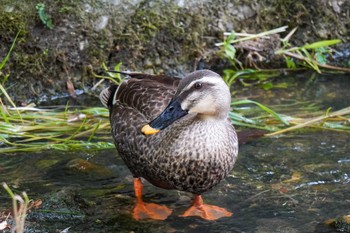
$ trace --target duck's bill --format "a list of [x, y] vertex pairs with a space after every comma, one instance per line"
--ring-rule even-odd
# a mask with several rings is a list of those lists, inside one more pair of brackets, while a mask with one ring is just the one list
[[141, 130], [142, 132], [143, 133], [147, 135], [156, 133], [172, 124], [175, 121], [188, 114], [188, 112], [187, 111], [182, 109], [181, 106], [180, 101], [178, 97], [177, 97], [173, 99], [162, 113], [148, 124], [149, 125], [145, 125]]
[[142, 133], [146, 135], [149, 135], [157, 133], [161, 130], [153, 128], [148, 124], [144, 126], [143, 126], [141, 130]]

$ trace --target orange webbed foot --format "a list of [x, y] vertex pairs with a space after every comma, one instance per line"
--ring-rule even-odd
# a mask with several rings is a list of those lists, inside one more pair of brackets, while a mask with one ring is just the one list
[[165, 220], [172, 212], [173, 211], [165, 206], [164, 206], [152, 203], [147, 203], [138, 201], [135, 206], [133, 212], [133, 218], [137, 220], [149, 219], [160, 220]]
[[186, 210], [184, 214], [179, 216], [186, 217], [193, 216], [197, 216], [207, 220], [216, 220], [223, 217], [228, 217], [232, 216], [232, 213], [223, 208], [217, 206], [211, 205], [203, 204], [203, 201], [200, 195], [196, 195], [192, 206], [187, 210]]
[[149, 219], [160, 220], [165, 220], [172, 212], [173, 211], [165, 206], [164, 206], [152, 203], [147, 203], [143, 202], [142, 197], [143, 184], [142, 183], [140, 178], [135, 178], [134, 181], [134, 188], [137, 201], [133, 211], [133, 218], [137, 220]]

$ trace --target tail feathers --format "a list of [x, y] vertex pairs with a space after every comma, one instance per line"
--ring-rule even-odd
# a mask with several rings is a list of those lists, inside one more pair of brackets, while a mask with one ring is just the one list
[[116, 85], [112, 85], [102, 91], [99, 96], [101, 103], [107, 108], [108, 108], [112, 107], [113, 103], [113, 99], [115, 95], [116, 90], [117, 92], [118, 86]]

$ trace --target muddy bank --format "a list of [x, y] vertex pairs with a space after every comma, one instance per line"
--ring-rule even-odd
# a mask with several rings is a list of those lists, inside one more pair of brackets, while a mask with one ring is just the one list
[[19, 37], [10, 59], [1, 72], [1, 80], [10, 73], [9, 79], [5, 84], [9, 93], [18, 103], [38, 100], [44, 96], [55, 96], [67, 93], [67, 82], [71, 81], [77, 89], [86, 91], [98, 81], [90, 72], [90, 66], [96, 73], [100, 72], [102, 62], [111, 68], [119, 62], [123, 62], [122, 69], [137, 70], [153, 73], [163, 73], [180, 75], [198, 68], [215, 68], [222, 62], [213, 43], [222, 41], [224, 31], [243, 31], [255, 33], [286, 25], [291, 29], [299, 27], [291, 42], [298, 45], [319, 40], [338, 38], [343, 40], [345, 46], [350, 42], [349, 15], [350, 2], [339, 0], [325, 1], [321, 0], [315, 1], [258, 1], [254, 0], [240, 1], [221, 1], [219, 5], [213, 0], [199, 1], [189, 0], [166, 1], [116, 0], [102, 0], [70, 1], [66, 0], [50, 1], [42, 1], [45, 6], [45, 13], [52, 19], [52, 30], [40, 20], [36, 7], [37, 1], [17, 1], [3, 0], [0, 9], [0, 58], [4, 58], [17, 32], [20, 31]]

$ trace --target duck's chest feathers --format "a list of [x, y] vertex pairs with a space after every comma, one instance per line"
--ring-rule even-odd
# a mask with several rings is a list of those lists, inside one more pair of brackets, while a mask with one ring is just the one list
[[186, 129], [174, 127], [171, 131], [164, 132], [171, 135], [164, 135], [157, 146], [164, 145], [157, 153], [148, 155], [148, 161], [152, 161], [149, 167], [150, 168], [145, 176], [148, 180], [157, 185], [166, 181], [168, 188], [174, 188], [195, 193], [200, 193], [209, 189], [225, 178], [232, 168], [237, 154], [237, 140], [235, 132], [229, 122], [202, 121], [192, 121], [190, 126]]

